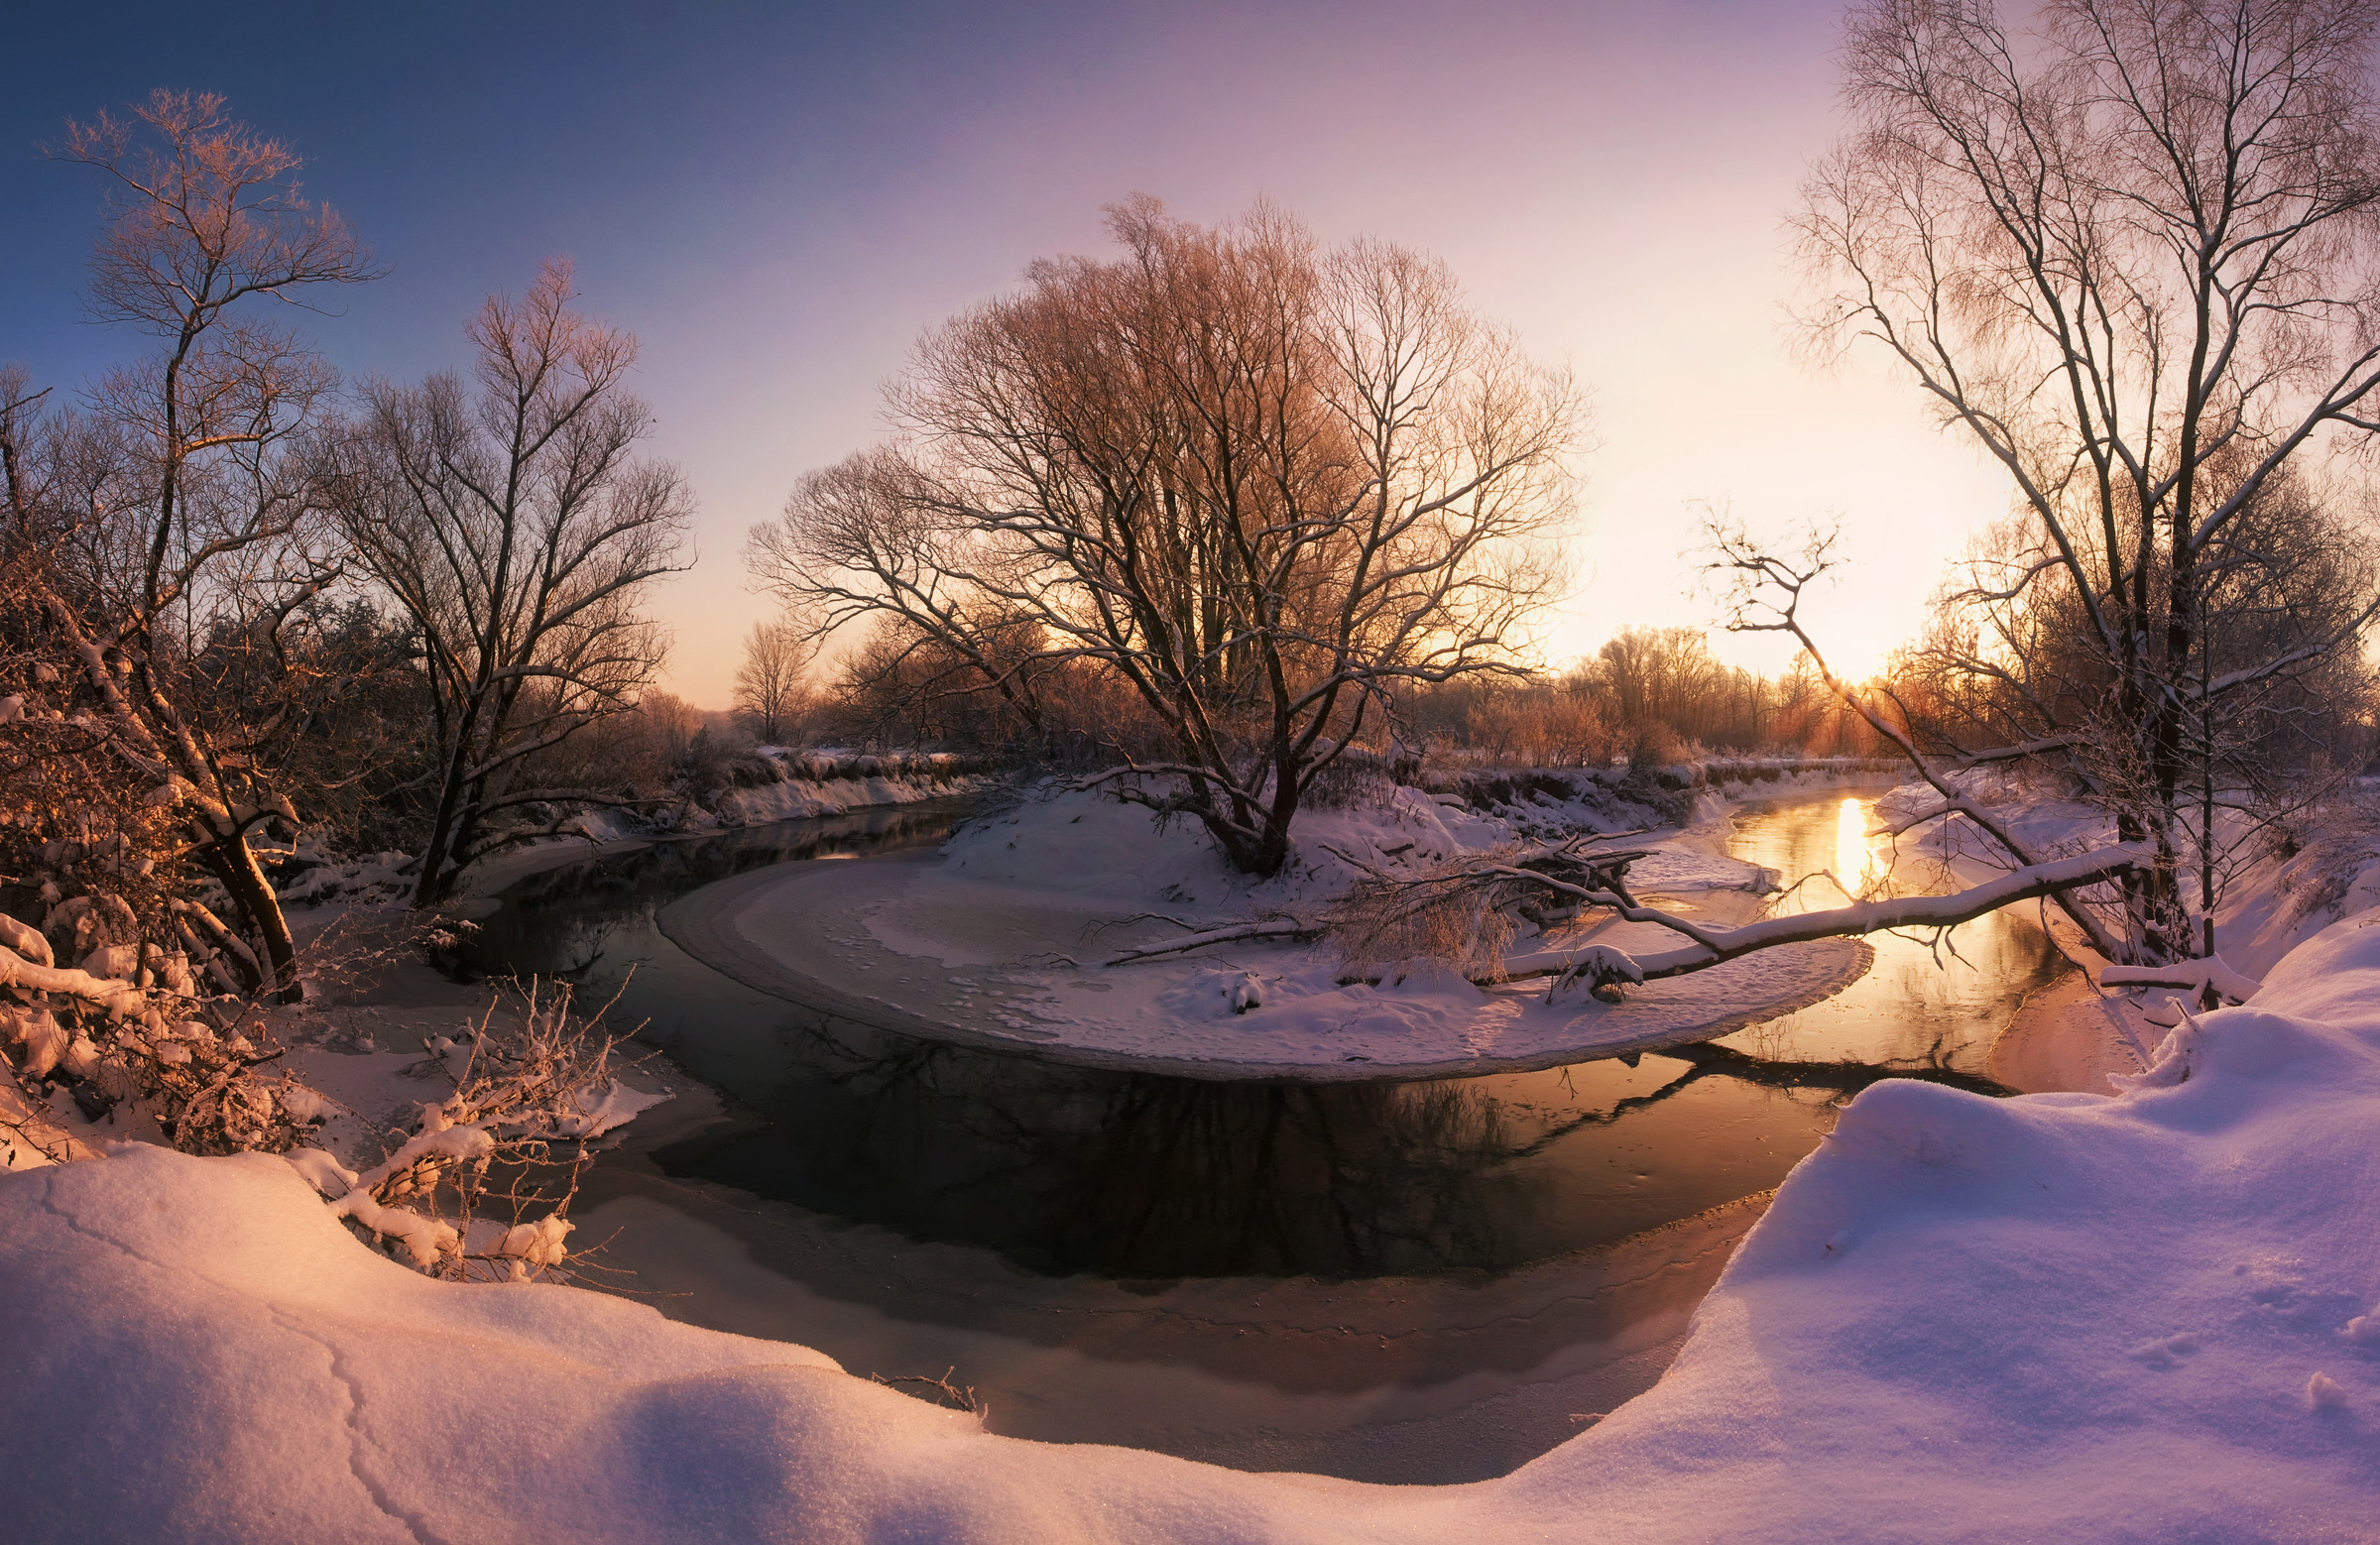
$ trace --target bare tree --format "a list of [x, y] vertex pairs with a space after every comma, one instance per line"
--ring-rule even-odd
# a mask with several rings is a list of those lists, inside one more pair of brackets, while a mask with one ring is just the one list
[[624, 388], [635, 339], [571, 312], [571, 268], [549, 262], [523, 298], [491, 297], [467, 330], [478, 356], [473, 384], [442, 374], [416, 388], [371, 384], [364, 420], [339, 451], [329, 479], [360, 562], [416, 628], [428, 677], [431, 820], [414, 904], [425, 907], [447, 896], [461, 868], [511, 836], [499, 819], [533, 802], [619, 802], [611, 789], [542, 786], [524, 776], [536, 759], [599, 718], [629, 710], [659, 663], [665, 641], [639, 609], [653, 580], [675, 570], [693, 503], [676, 468], [633, 454], [652, 424], [649, 409]]
[[311, 289], [374, 278], [369, 256], [339, 216], [299, 196], [296, 153], [228, 118], [220, 96], [159, 91], [127, 118], [72, 125], [52, 156], [97, 169], [109, 178], [112, 216], [92, 255], [88, 306], [97, 320], [129, 324], [158, 340], [155, 353], [100, 380], [87, 413], [41, 429], [24, 403], [4, 416], [10, 504], [19, 541], [43, 541], [57, 561], [18, 570], [27, 595], [79, 676], [75, 713], [174, 809], [193, 859], [224, 889], [248, 937], [234, 953], [246, 986], [298, 997], [290, 931], [249, 840], [260, 824], [296, 817], [287, 789], [276, 787], [265, 744], [303, 715], [302, 704], [281, 688], [298, 674], [279, 669], [264, 695], [210, 693], [209, 671], [244, 651], [286, 660], [287, 629], [338, 574], [339, 549], [318, 518], [296, 446], [332, 380], [328, 366], [291, 332], [255, 314], [266, 300], [300, 305]]
[[[1976, 0], [1870, 0], [1849, 21], [1847, 93], [1861, 124], [1809, 184], [1799, 226], [1804, 252], [1829, 289], [1809, 319], [1823, 343], [1881, 346], [2011, 478], [2024, 522], [2020, 536], [1963, 598], [1987, 609], [2017, 602], [2071, 630], [2074, 649], [2089, 655], [2090, 690], [2060, 705], [2044, 694], [2003, 755], [2056, 756], [2112, 813], [2119, 838], [2153, 855], [2126, 879], [2115, 958], [2158, 962], [2212, 950], [2223, 753], [2215, 733], [2247, 699], [2351, 654], [2377, 604], [2368, 580], [2295, 632], [2228, 627], [2225, 620], [2290, 592], [2274, 549], [2276, 506], [2315, 488], [2380, 424], [2380, 294], [2372, 284], [2380, 170], [2368, 70], [2375, 7], [2361, 0], [2048, 0], [2035, 39], [2011, 38]], [[2033, 689], [2014, 657], [1989, 646], [1967, 654], [1963, 669], [2000, 676], [2013, 700]]]
[[820, 649], [814, 630], [787, 619], [757, 623], [747, 638], [735, 682], [734, 709], [758, 740], [765, 745], [779, 744], [789, 730], [807, 696], [806, 675]]
[[1351, 747], [1384, 729], [1392, 687], [1509, 669], [1558, 577], [1549, 541], [1569, 512], [1563, 460], [1579, 411], [1568, 378], [1532, 365], [1509, 336], [1473, 316], [1443, 266], [1368, 240], [1324, 254], [1300, 225], [1265, 207], [1228, 230], [1193, 227], [1142, 198], [1110, 211], [1122, 261], [1046, 260], [1031, 267], [1025, 292], [968, 312], [928, 334], [891, 399], [900, 437], [801, 482], [778, 523], [756, 528], [747, 554], [758, 579], [828, 626], [891, 613], [902, 639], [993, 684], [1037, 724], [1039, 682], [1060, 663], [1089, 660], [1127, 681], [1161, 726], [1166, 753], [1109, 773], [1162, 776], [1168, 792], [1120, 781], [1125, 797], [1196, 816], [1238, 869], [1271, 875], [1287, 857], [1289, 822], [1311, 780]]

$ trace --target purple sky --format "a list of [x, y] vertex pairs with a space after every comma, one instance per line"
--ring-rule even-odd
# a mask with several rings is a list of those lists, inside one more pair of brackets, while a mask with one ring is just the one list
[[[62, 121], [169, 86], [221, 90], [242, 117], [306, 154], [308, 189], [347, 212], [393, 271], [313, 330], [342, 369], [410, 377], [462, 362], [461, 324], [487, 290], [523, 288], [546, 254], [574, 256], [587, 309], [643, 338], [640, 389], [660, 416], [655, 450], [684, 465], [701, 499], [700, 563], [659, 601], [677, 640], [669, 685], [705, 706], [724, 706], [741, 634], [769, 608], [743, 587], [738, 545], [804, 470], [839, 458], [879, 432], [877, 392], [922, 327], [1012, 283], [1036, 254], [1103, 251], [1102, 204], [1141, 189], [1197, 220], [1222, 220], [1269, 194], [1330, 239], [1369, 232], [1445, 256], [1484, 311], [1514, 324], [1537, 354], [1571, 362], [1596, 405], [1585, 473], [1584, 582], [1552, 641], [1557, 659], [1589, 651], [1618, 625], [1710, 621], [1679, 554], [1696, 541], [1696, 502], [1727, 503], [1760, 524], [1840, 517], [1861, 560], [1851, 581], [1825, 599], [1822, 631], [1857, 665], [1912, 629], [1943, 560], [2007, 498], [1975, 456], [1930, 427], [1913, 392], [1870, 360], [1829, 375], [1794, 362], [1782, 307], [1795, 283], [1781, 225], [1804, 170], [1835, 138], [1835, 3], [1702, 1], [1682, 4], [1187, 6], [582, 6], [233, 7], [207, 16], [128, 5], [52, 6], [11, 27], [12, 84], [0, 118], [0, 354], [70, 390], [140, 341], [79, 320], [74, 295], [99, 208], [94, 177], [37, 157]], [[1723, 652], [1765, 666], [1778, 656], [1739, 640]]]

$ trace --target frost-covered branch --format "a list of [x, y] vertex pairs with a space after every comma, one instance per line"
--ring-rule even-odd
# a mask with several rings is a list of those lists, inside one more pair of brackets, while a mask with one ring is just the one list
[[1102, 961], [1101, 965], [1110, 967], [1186, 952], [1222, 944], [1262, 940], [1300, 941], [1316, 938], [1326, 931], [1324, 925], [1291, 919], [1274, 919], [1197, 932], [1162, 943], [1126, 949]]
[[2102, 987], [2140, 987], [2157, 986], [2190, 990], [2196, 996], [2211, 992], [2236, 1003], [2245, 1003], [2260, 990], [2262, 983], [2231, 968], [2219, 955], [2152, 966], [2106, 966], [2098, 975]]
[[[331, 1212], [399, 1250], [419, 1269], [458, 1280], [497, 1276], [519, 1281], [562, 1266], [571, 1225], [565, 1215], [594, 1142], [665, 1097], [632, 1091], [612, 1074], [619, 1040], [601, 1027], [602, 1012], [583, 1019], [572, 1012], [567, 990], [545, 991], [533, 984], [521, 1006], [519, 1025], [500, 1031], [495, 1004], [459, 1041], [439, 1036], [423, 1046], [456, 1081], [448, 1098], [420, 1106], [416, 1125], [374, 1167], [355, 1175], [318, 1150], [303, 1150], [292, 1160], [330, 1201]], [[510, 1205], [509, 1223], [479, 1216], [492, 1202]]]

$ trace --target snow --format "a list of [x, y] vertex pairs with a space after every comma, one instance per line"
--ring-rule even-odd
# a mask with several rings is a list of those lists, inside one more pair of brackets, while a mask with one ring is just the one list
[[321, 1093], [292, 1079], [278, 1087], [275, 1092], [284, 1110], [298, 1121], [316, 1121], [329, 1119], [338, 1108], [335, 1103]]
[[354, 1189], [360, 1178], [355, 1172], [339, 1162], [335, 1156], [319, 1148], [300, 1146], [290, 1150], [282, 1156], [318, 1192], [333, 1199], [343, 1197]]
[[277, 896], [285, 906], [316, 906], [335, 899], [350, 905], [392, 902], [412, 891], [415, 882], [414, 865], [406, 854], [392, 850], [345, 861], [331, 854], [325, 834], [317, 831], [302, 832], [286, 851], [258, 844], [262, 857], [279, 861], [283, 873], [296, 875], [277, 887]]
[[578, 1113], [561, 1118], [551, 1129], [553, 1134], [567, 1138], [589, 1139], [608, 1133], [627, 1124], [642, 1112], [665, 1102], [670, 1096], [665, 1093], [633, 1090], [617, 1080], [610, 1080], [600, 1094], [591, 1088], [574, 1091], [571, 1099]]
[[[880, 756], [838, 750], [798, 751], [764, 746], [742, 760], [736, 780], [701, 796], [652, 808], [604, 806], [579, 810], [562, 819], [551, 834], [529, 837], [476, 860], [466, 871], [465, 891], [491, 892], [538, 868], [583, 857], [591, 849], [614, 853], [669, 836], [701, 835], [727, 828], [971, 795], [994, 782], [974, 762], [945, 754], [890, 753]], [[252, 845], [283, 877], [276, 893], [286, 907], [383, 905], [409, 894], [417, 880], [417, 861], [398, 851], [344, 859], [332, 852], [326, 833], [307, 830], [285, 848], [259, 838]]]
[[2380, 926], [2363, 917], [2333, 924], [2273, 968], [2253, 1003], [2205, 1014], [2167, 1041], [2163, 1074], [2113, 1098], [2069, 1093], [1994, 1101], [1916, 1081], [1874, 1085], [1786, 1182], [1697, 1314], [1684, 1352], [1656, 1387], [1501, 1481], [1420, 1488], [1231, 1472], [1118, 1448], [1031, 1444], [855, 1377], [802, 1348], [677, 1326], [643, 1305], [560, 1287], [434, 1283], [347, 1236], [289, 1162], [255, 1155], [203, 1160], [129, 1144], [100, 1159], [0, 1178], [0, 1363], [12, 1375], [0, 1412], [0, 1502], [20, 1538], [524, 1540], [963, 1538], [974, 1540], [1434, 1540], [1580, 1536], [1633, 1540], [2355, 1538], [2380, 1514]]
[[[1450, 972], [1403, 968], [1374, 981], [1353, 980], [1332, 946], [1250, 939], [1179, 957], [1102, 966], [1122, 951], [1271, 918], [1310, 919], [1368, 868], [1407, 869], [1515, 842], [1515, 821], [1398, 787], [1379, 803], [1300, 812], [1284, 872], [1262, 882], [1233, 873], [1195, 822], [1154, 823], [1150, 811], [1097, 792], [1049, 787], [958, 832], [934, 862], [819, 862], [782, 866], [704, 889], [662, 910], [660, 928], [687, 953], [751, 986], [926, 1037], [1031, 1047], [1044, 1056], [1204, 1077], [1355, 1077], [1534, 1068], [1699, 1040], [1808, 1005], [1856, 980], [1872, 956], [1857, 940], [1830, 939], [1781, 947], [1629, 991], [1618, 1006], [1521, 981], [1477, 986]], [[1725, 802], [1711, 797], [1697, 825], [1655, 841], [1633, 874], [1640, 891], [1712, 922], [1733, 921], [1776, 877], [1725, 854]], [[1641, 954], [1679, 941], [1655, 924], [1621, 924], [1550, 944]], [[1545, 800], [1529, 816], [1575, 831], [1611, 831], [1639, 812]]]
[[2255, 994], [2262, 984], [2230, 968], [2219, 952], [2211, 958], [2187, 961], [2170, 965], [2145, 967], [2107, 966], [2099, 974], [2099, 981], [2104, 987], [2157, 986], [2189, 988], [2195, 994], [2210, 988], [2232, 1002], [2244, 1002]]
[[716, 799], [720, 816], [730, 824], [759, 824], [779, 820], [831, 815], [862, 808], [909, 803], [962, 795], [981, 785], [981, 779], [963, 779], [874, 776], [861, 778], [832, 778], [818, 781], [790, 780], [758, 787], [739, 787], [723, 791]]

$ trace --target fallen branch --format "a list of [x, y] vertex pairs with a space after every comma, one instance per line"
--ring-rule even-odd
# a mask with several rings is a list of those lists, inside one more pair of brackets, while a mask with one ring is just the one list
[[1300, 941], [1316, 938], [1327, 930], [1320, 925], [1285, 918], [1191, 934], [1166, 943], [1123, 951], [1099, 963], [1105, 968], [1220, 944], [1264, 939]]
[[[1625, 883], [1625, 870], [1642, 852], [1582, 854], [1567, 848], [1533, 854], [1519, 862], [1488, 861], [1420, 877], [1394, 877], [1366, 865], [1373, 894], [1391, 903], [1390, 923], [1462, 901], [1491, 912], [1505, 902], [1488, 889], [1541, 891], [1611, 911], [1624, 921], [1656, 924], [1690, 941], [1679, 948], [1633, 957], [1604, 944], [1579, 944], [1495, 957], [1493, 971], [1470, 970], [1470, 980], [1483, 983], [1552, 976], [1606, 986], [1683, 975], [1780, 945], [1911, 927], [1947, 928], [2023, 899], [2057, 895], [2121, 876], [2150, 861], [2145, 848], [2125, 847], [2026, 867], [1951, 894], [1889, 898], [1771, 918], [1731, 928], [1710, 927], [1638, 901]], [[1237, 941], [1313, 939], [1329, 930], [1323, 925], [1291, 919], [1275, 919], [1202, 931], [1163, 943], [1120, 952], [1101, 963], [1111, 967]], [[2132, 976], [2102, 975], [2102, 980], [2203, 987], [2210, 973], [2190, 974], [2196, 962], [2168, 968], [2114, 968]], [[2225, 968], [2213, 987], [2230, 997], [2237, 985], [2258, 985]]]
[[[1630, 921], [1657, 923], [1693, 940], [1687, 947], [1629, 958], [1644, 980], [1653, 980], [1708, 968], [1761, 949], [1831, 937], [1856, 936], [1901, 927], [1947, 927], [1969, 920], [2014, 901], [2058, 893], [2114, 878], [2149, 861], [2145, 850], [2129, 847], [2019, 869], [1985, 884], [1948, 894], [1885, 899], [1768, 919], [1734, 928], [1706, 928], [1657, 909], [1636, 904], [1623, 892], [1606, 892], [1594, 898]], [[1567, 973], [1582, 953], [1575, 948], [1542, 950], [1505, 958], [1506, 980]]]
[[2246, 1003], [2261, 987], [2261, 982], [2234, 970], [2218, 955], [2153, 966], [2107, 966], [2098, 974], [2102, 987], [2136, 987], [2153, 986], [2192, 990], [2196, 994], [2204, 994], [2209, 990], [2235, 1003]]

